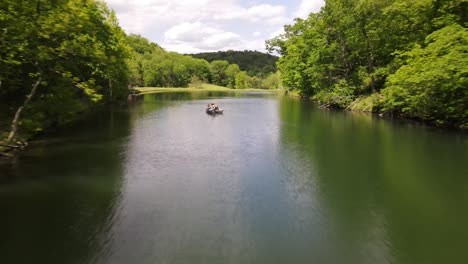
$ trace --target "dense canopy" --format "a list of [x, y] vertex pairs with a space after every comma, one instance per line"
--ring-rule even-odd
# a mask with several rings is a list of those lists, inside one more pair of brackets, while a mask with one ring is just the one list
[[20, 1], [6, 0], [0, 3], [0, 24], [2, 29], [0, 41], [0, 96], [3, 102], [15, 109], [15, 116], [8, 138], [9, 142], [15, 138], [19, 124], [29, 133], [40, 131], [44, 127], [68, 121], [82, 111], [103, 100], [111, 101], [121, 98], [127, 94], [127, 80], [128, 72], [125, 60], [129, 53], [125, 42], [125, 34], [119, 26], [114, 13], [108, 9], [103, 2], [91, 0]]
[[247, 72], [251, 76], [257, 76], [262, 77], [266, 76], [271, 73], [277, 72], [276, 63], [279, 57], [268, 54], [263, 53], [256, 51], [251, 51], [247, 50], [243, 51], [236, 51], [230, 50], [228, 51], [223, 51], [203, 53], [191, 54], [191, 56], [197, 58], [204, 59], [210, 62], [218, 60], [225, 60], [232, 64], [236, 64], [239, 65], [240, 69]]
[[372, 110], [396, 115], [421, 119], [441, 125], [468, 127], [468, 58], [468, 37], [467, 33], [468, 13], [468, 0], [419, 0], [415, 1], [395, 0], [329, 0], [319, 13], [310, 15], [307, 19], [297, 19], [293, 25], [285, 26], [285, 33], [267, 42], [268, 49], [282, 54], [278, 64], [284, 84], [293, 89], [298, 89], [303, 96], [313, 96], [327, 106], [363, 110]]

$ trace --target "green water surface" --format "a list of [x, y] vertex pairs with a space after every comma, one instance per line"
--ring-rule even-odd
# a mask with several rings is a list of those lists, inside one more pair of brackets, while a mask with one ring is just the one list
[[[149, 94], [132, 100], [124, 107], [113, 107], [91, 116], [82, 122], [38, 138], [27, 150], [13, 161], [0, 163], [0, 263], [42, 263], [47, 264], [118, 263], [254, 263], [263, 264], [340, 263], [355, 264], [394, 263], [468, 263], [468, 138], [460, 132], [440, 130], [404, 121], [387, 120], [367, 114], [321, 110], [311, 102], [266, 94], [198, 93]], [[226, 110], [224, 115], [211, 116], [204, 113], [204, 105], [214, 101]]]

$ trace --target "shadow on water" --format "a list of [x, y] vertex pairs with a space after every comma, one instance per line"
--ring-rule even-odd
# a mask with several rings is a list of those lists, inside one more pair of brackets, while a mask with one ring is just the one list
[[320, 199], [332, 231], [329, 235], [332, 240], [330, 251], [342, 252], [334, 256], [338, 263], [463, 263], [468, 257], [465, 247], [468, 240], [468, 231], [464, 223], [468, 222], [468, 178], [466, 136], [455, 132], [435, 130], [418, 125], [397, 121], [391, 122], [369, 114], [317, 110], [312, 103], [282, 98], [279, 109], [282, 123], [281, 136], [285, 149], [293, 148], [303, 163], [310, 163], [313, 168], [313, 172], [305, 174], [301, 182], [316, 181]]
[[89, 263], [104, 246], [102, 242], [111, 224], [120, 199], [122, 184], [122, 150], [129, 132], [129, 120], [127, 111], [113, 109], [96, 114], [91, 118], [42, 138], [38, 138], [29, 148], [11, 163], [1, 165], [0, 170], [2, 181], [0, 185], [0, 208], [2, 212], [0, 219], [2, 238], [0, 242], [1, 263]]
[[227, 96], [240, 98], [253, 95], [244, 95], [237, 93], [213, 92], [154, 94], [129, 98], [129, 109], [116, 107], [99, 112], [77, 123], [48, 134], [33, 141], [28, 149], [14, 160], [0, 164], [0, 208], [2, 215], [0, 222], [2, 237], [0, 241], [0, 254], [2, 263], [94, 263], [107, 254], [108, 243], [112, 240], [112, 228], [120, 213], [120, 202], [124, 193], [125, 157], [132, 129], [142, 118], [161, 109], [172, 107], [179, 102], [210, 98], [220, 98]]
[[[0, 225], [2, 237], [0, 241], [0, 263], [11, 263], [298, 263], [464, 263], [468, 257], [465, 247], [468, 240], [468, 197], [467, 136], [458, 133], [439, 131], [408, 123], [385, 120], [366, 114], [320, 110], [311, 102], [260, 93], [192, 92], [138, 95], [129, 99], [129, 107], [108, 109], [79, 123], [38, 139], [12, 163], [0, 164]], [[225, 115], [207, 116], [203, 108], [210, 102], [217, 103], [226, 110]]]

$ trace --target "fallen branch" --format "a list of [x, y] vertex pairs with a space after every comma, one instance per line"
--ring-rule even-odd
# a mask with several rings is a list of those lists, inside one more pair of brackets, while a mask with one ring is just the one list
[[35, 94], [37, 89], [42, 81], [42, 77], [38, 77], [40, 78], [34, 83], [32, 88], [29, 94], [27, 95], [25, 100], [22, 106], [20, 106], [16, 112], [13, 120], [11, 126], [11, 131], [8, 137], [7, 142], [11, 142], [15, 137], [17, 132], [18, 126], [21, 116], [21, 114], [23, 110], [28, 104]]
[[3, 147], [10, 148], [19, 149], [23, 147], [24, 146], [12, 145], [8, 144], [0, 143], [0, 146]]

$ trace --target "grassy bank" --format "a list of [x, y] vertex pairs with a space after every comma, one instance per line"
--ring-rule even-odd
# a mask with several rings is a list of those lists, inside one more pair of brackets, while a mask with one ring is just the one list
[[432, 126], [453, 129], [458, 129], [468, 131], [468, 123], [466, 119], [456, 123], [439, 121], [433, 118], [423, 118], [413, 115], [412, 113], [385, 111], [384, 104], [385, 97], [380, 93], [374, 93], [369, 95], [353, 96], [355, 95], [326, 92], [319, 93], [313, 96], [302, 96], [299, 90], [292, 90], [284, 93], [288, 96], [301, 98], [317, 102], [321, 108], [330, 108], [339, 109], [356, 112], [376, 113], [380, 116], [393, 117], [391, 118], [416, 121], [422, 123]]
[[140, 94], [156, 93], [173, 92], [197, 92], [202, 91], [207, 92], [213, 91], [213, 92], [217, 91], [232, 92], [277, 92], [277, 90], [254, 89], [233, 89], [225, 87], [215, 85], [211, 84], [196, 85], [198, 86], [191, 85], [185, 88], [171, 87], [144, 87], [134, 88], [134, 92], [135, 91]]

